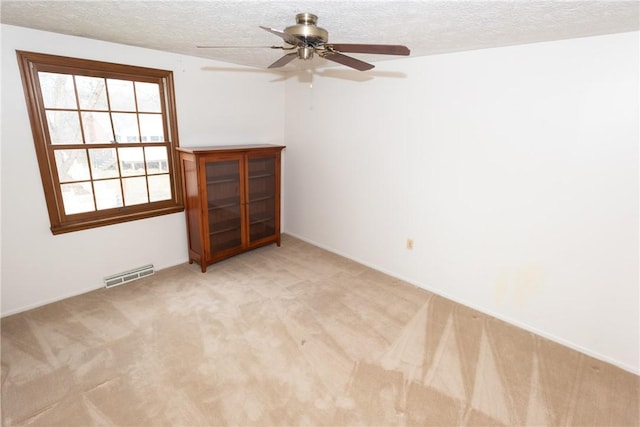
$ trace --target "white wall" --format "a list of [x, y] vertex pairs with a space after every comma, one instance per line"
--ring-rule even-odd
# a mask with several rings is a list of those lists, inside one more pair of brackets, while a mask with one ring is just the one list
[[161, 269], [187, 261], [186, 230], [183, 213], [170, 215], [55, 236], [49, 230], [49, 223], [15, 51], [22, 50], [173, 70], [174, 74], [180, 143], [183, 146], [249, 143], [283, 143], [284, 83], [272, 83], [273, 75], [268, 73], [219, 71], [232, 68], [228, 64], [126, 46], [2, 25], [1, 128], [2, 277], [1, 310], [3, 316], [102, 286], [103, 277], [150, 263]]
[[[639, 269], [638, 32], [382, 62], [371, 72], [380, 76], [364, 82], [313, 75], [313, 88], [293, 78], [287, 82], [286, 119], [287, 167], [285, 179], [286, 232], [309, 241], [637, 373], [640, 369]], [[404, 248], [407, 237], [416, 241], [412, 252]]]

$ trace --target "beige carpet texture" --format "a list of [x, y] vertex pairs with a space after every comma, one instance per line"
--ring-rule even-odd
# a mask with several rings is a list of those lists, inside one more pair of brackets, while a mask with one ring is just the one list
[[2, 426], [549, 426], [639, 426], [640, 377], [286, 235], [280, 247], [270, 245], [213, 265], [203, 274], [197, 264], [176, 266], [124, 285], [95, 291], [1, 319]]

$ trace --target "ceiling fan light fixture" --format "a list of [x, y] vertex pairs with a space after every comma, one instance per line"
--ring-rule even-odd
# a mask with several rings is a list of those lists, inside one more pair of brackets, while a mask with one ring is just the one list
[[300, 47], [298, 50], [298, 58], [304, 60], [308, 60], [313, 58], [314, 50], [314, 48], [310, 47]]

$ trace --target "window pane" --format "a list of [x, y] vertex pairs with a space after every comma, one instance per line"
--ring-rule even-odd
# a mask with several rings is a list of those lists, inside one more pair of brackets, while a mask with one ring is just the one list
[[94, 184], [96, 196], [96, 202], [98, 210], [115, 208], [124, 206], [123, 205], [122, 193], [119, 179], [107, 180], [95, 181]]
[[38, 74], [45, 108], [59, 108], [76, 109], [76, 101], [73, 82], [73, 78], [71, 75], [42, 72], [39, 72]]
[[116, 113], [112, 114], [115, 133], [115, 140], [118, 142], [139, 142], [139, 133], [136, 114], [134, 113]]
[[81, 114], [85, 140], [86, 143], [110, 143], [114, 140], [109, 113], [93, 112], [82, 112]]
[[103, 149], [90, 149], [89, 154], [92, 174], [94, 179], [113, 178], [119, 177], [119, 173], [117, 163], [116, 150], [112, 148], [105, 148]]
[[80, 122], [77, 112], [57, 111], [46, 111], [47, 120], [51, 143], [52, 144], [82, 144], [82, 138], [80, 130]]
[[120, 161], [121, 176], [136, 176], [145, 174], [144, 159], [143, 151], [142, 147], [133, 147], [131, 148], [119, 148], [118, 153]]
[[83, 183], [63, 184], [61, 186], [65, 215], [94, 211], [95, 210], [91, 184], [90, 182], [81, 182]]
[[80, 109], [89, 110], [108, 110], [105, 81], [103, 78], [99, 78], [82, 76], [76, 76], [76, 82], [80, 107]]
[[132, 81], [111, 79], [107, 79], [107, 84], [111, 109], [111, 110], [122, 111], [136, 111], [134, 93], [134, 86]]
[[164, 134], [162, 118], [161, 114], [140, 114], [139, 116], [142, 141], [146, 142], [165, 141]]
[[86, 151], [83, 149], [71, 149], [69, 150], [55, 150], [55, 156], [57, 169], [60, 182], [82, 181], [90, 179], [90, 175], [89, 170]]
[[127, 178], [123, 179], [124, 197], [125, 205], [128, 206], [145, 203], [148, 203], [148, 199], [146, 181], [146, 177], [136, 177], [134, 178]]
[[168, 160], [167, 151], [166, 147], [145, 147], [145, 155], [147, 167], [147, 174], [168, 173]]
[[149, 189], [149, 197], [151, 202], [164, 200], [168, 200], [172, 198], [171, 188], [170, 183], [170, 179], [168, 174], [163, 174], [161, 175], [154, 175], [148, 177]]
[[161, 105], [160, 100], [159, 85], [155, 83], [136, 82], [135, 84], [138, 107], [138, 111], [143, 112], [161, 112]]

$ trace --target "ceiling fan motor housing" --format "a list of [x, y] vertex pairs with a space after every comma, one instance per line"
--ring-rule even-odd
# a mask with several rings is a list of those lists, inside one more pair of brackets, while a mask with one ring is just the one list
[[286, 27], [283, 32], [299, 38], [304, 42], [305, 46], [316, 47], [326, 43], [328, 39], [328, 32], [324, 29], [316, 26], [317, 20], [318, 19], [316, 15], [309, 13], [301, 13], [296, 15], [296, 25]]

